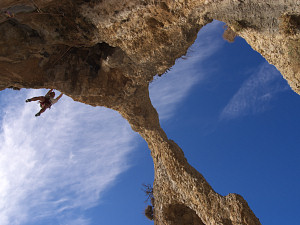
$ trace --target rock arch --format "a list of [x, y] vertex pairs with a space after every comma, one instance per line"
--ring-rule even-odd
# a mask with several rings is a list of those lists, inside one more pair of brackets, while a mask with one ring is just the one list
[[[161, 75], [174, 64], [176, 59], [185, 54], [188, 48], [195, 40], [199, 30], [214, 19], [226, 22], [233, 31], [245, 39], [251, 46], [279, 69], [295, 91], [300, 94], [300, 69], [297, 58], [300, 54], [299, 35], [299, 21], [300, 4], [293, 0], [287, 0], [283, 3], [279, 0], [208, 0], [204, 1], [194, 0], [123, 0], [84, 1], [78, 0], [41, 0], [29, 1], [3, 0], [0, 4], [0, 29], [3, 35], [0, 36], [0, 90], [10, 87], [19, 88], [56, 88], [76, 100], [95, 106], [104, 106], [118, 111], [147, 142], [153, 158], [155, 171], [154, 191], [155, 203], [155, 225], [171, 225], [163, 208], [171, 213], [179, 209], [184, 210], [193, 217], [195, 212], [204, 224], [228, 224], [237, 225], [244, 224], [261, 224], [243, 198], [236, 194], [221, 196], [214, 191], [201, 174], [188, 164], [180, 147], [173, 141], [169, 139], [160, 126], [158, 116], [149, 99], [148, 85], [156, 74]], [[285, 24], [288, 20], [292, 24]]]

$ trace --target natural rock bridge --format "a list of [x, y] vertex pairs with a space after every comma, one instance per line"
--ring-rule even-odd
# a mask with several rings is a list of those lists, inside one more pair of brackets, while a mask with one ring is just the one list
[[245, 39], [251, 46], [279, 69], [295, 92], [300, 93], [300, 1], [290, 0], [121, 0], [1, 0], [0, 5], [1, 12], [0, 19], [0, 89], [11, 88], [55, 88], [76, 100], [95, 106], [104, 106], [118, 111], [147, 142], [153, 158], [155, 171], [154, 191], [155, 203], [154, 220], [156, 224], [166, 225], [203, 224], [222, 224], [226, 225], [261, 224], [243, 198], [235, 193], [223, 196], [216, 193], [199, 172], [189, 165], [182, 151], [175, 142], [169, 139], [160, 126], [157, 112], [152, 105], [149, 97], [148, 88], [149, 83], [157, 73], [161, 75], [174, 64], [176, 59], [184, 55], [189, 47], [194, 41], [199, 30], [214, 19], [225, 22], [237, 34]]

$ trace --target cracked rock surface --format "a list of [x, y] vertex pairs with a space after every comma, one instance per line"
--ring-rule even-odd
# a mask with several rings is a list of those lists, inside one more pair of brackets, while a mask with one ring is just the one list
[[295, 92], [300, 93], [300, 1], [290, 0], [115, 0], [0, 0], [0, 90], [10, 87], [19, 88], [54, 88], [78, 101], [95, 106], [104, 106], [118, 111], [147, 142], [152, 155], [155, 169], [154, 194], [154, 221], [156, 225], [213, 224], [235, 225], [246, 224], [261, 224], [241, 195], [233, 194], [222, 196], [215, 192], [202, 175], [189, 165], [180, 147], [173, 141], [169, 139], [160, 126], [157, 112], [152, 105], [149, 97], [148, 86], [156, 74], [161, 75], [174, 64], [176, 59], [184, 55], [189, 47], [195, 40], [199, 30], [214, 19], [222, 21], [236, 34], [242, 37], [257, 51], [279, 70]]

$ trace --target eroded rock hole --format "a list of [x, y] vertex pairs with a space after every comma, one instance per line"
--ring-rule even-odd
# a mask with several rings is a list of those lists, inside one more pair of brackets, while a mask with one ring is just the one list
[[205, 225], [201, 219], [196, 213], [195, 211], [186, 206], [182, 204], [171, 204], [173, 205], [169, 205], [164, 211], [164, 214], [166, 219], [169, 223], [167, 224], [174, 225]]

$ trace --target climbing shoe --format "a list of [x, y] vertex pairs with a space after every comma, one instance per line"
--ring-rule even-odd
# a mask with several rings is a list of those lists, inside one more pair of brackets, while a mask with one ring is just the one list
[[24, 102], [28, 103], [26, 102], [31, 102], [31, 99], [28, 99]]
[[35, 114], [35, 117], [37, 117], [41, 115], [42, 114], [39, 113]]

